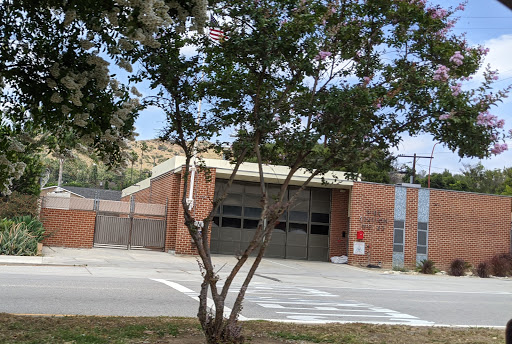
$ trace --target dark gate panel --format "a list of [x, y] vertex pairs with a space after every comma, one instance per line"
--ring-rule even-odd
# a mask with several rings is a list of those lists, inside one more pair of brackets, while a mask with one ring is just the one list
[[130, 225], [131, 219], [127, 217], [122, 217], [101, 215], [97, 215], [96, 219], [94, 239], [94, 247], [102, 247], [123, 248], [127, 249], [129, 244]]
[[111, 216], [105, 215], [97, 215], [96, 219], [94, 239], [94, 247], [118, 248], [129, 249], [141, 249], [164, 250], [165, 246], [166, 225], [166, 221], [162, 219], [149, 219], [126, 217]]
[[133, 218], [132, 230], [130, 244], [130, 249], [141, 249], [164, 250], [165, 244], [166, 225], [165, 220], [151, 219]]

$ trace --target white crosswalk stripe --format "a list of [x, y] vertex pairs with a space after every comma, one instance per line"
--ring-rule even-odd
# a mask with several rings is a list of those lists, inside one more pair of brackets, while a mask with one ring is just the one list
[[260, 286], [256, 285], [249, 288], [246, 294], [246, 301], [254, 303], [274, 313], [280, 319], [267, 319], [270, 320], [283, 320], [282, 317], [285, 317], [285, 321], [292, 321], [321, 323], [340, 322], [353, 322], [399, 324], [420, 325], [430, 325], [434, 323], [422, 320], [412, 315], [403, 313], [393, 310], [359, 302], [355, 300], [345, 300], [338, 302], [332, 300], [340, 296], [331, 293], [312, 288], [298, 287], [286, 287]]

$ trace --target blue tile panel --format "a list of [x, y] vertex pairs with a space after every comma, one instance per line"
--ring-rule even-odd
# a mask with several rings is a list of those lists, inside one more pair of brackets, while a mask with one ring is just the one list
[[423, 189], [423, 188], [418, 190], [418, 222], [424, 222], [428, 223], [429, 219], [429, 208], [430, 190], [428, 189]]
[[[395, 186], [395, 193], [394, 216], [394, 221], [403, 221], [405, 224], [406, 216], [406, 210], [407, 188], [400, 186]], [[404, 267], [404, 256], [405, 246], [401, 252], [393, 252], [392, 263], [393, 267], [401, 268]], [[401, 237], [403, 238], [403, 242], [396, 242], [397, 244], [401, 244], [405, 243], [405, 227], [403, 227], [402, 233]], [[393, 242], [395, 243], [395, 237]], [[394, 233], [396, 232], [394, 228]]]
[[394, 219], [397, 220], [401, 220], [405, 221], [406, 217], [406, 199], [407, 191], [406, 187], [399, 186], [395, 186], [395, 198]]

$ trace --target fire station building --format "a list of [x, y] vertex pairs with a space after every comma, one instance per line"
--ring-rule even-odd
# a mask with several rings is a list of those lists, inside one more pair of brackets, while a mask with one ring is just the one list
[[[272, 235], [272, 239], [266, 251], [266, 257], [327, 261], [334, 256], [347, 256], [349, 265], [378, 265], [386, 268], [397, 267], [411, 268], [424, 259], [432, 259], [438, 268], [446, 268], [454, 258], [460, 258], [475, 265], [497, 254], [511, 251], [511, 229], [512, 197], [422, 188], [413, 184], [389, 185], [347, 180], [342, 172], [331, 172], [324, 176], [326, 184], [320, 178], [314, 178], [307, 188], [300, 193], [298, 201], [283, 214]], [[251, 239], [261, 214], [257, 164], [243, 163], [209, 230], [211, 253], [234, 255], [242, 251]], [[122, 200], [167, 205], [165, 250], [181, 254], [194, 254], [195, 250], [183, 221], [182, 197], [184, 192], [182, 176], [186, 158], [177, 156], [153, 168], [151, 177], [122, 191]], [[226, 160], [204, 159], [211, 172], [209, 179], [200, 173], [195, 176], [193, 190], [195, 216], [199, 221], [210, 212], [212, 199], [227, 181], [233, 166]], [[285, 166], [265, 165], [264, 174], [270, 195], [277, 192], [288, 172]], [[290, 198], [309, 175], [299, 170], [294, 176], [287, 191]]]

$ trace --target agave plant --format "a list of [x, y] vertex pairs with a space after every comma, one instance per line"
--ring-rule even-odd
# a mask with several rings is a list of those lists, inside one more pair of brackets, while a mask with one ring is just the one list
[[38, 219], [33, 217], [30, 215], [24, 215], [26, 216], [21, 216], [13, 218], [12, 220], [16, 223], [24, 223], [28, 231], [31, 235], [35, 236], [37, 242], [41, 242], [46, 236], [45, 235], [45, 230], [42, 223]]
[[0, 255], [15, 255], [19, 256], [21, 255], [28, 256], [37, 254], [37, 242], [36, 236], [30, 233], [25, 223], [13, 223], [9, 229], [0, 231]]

